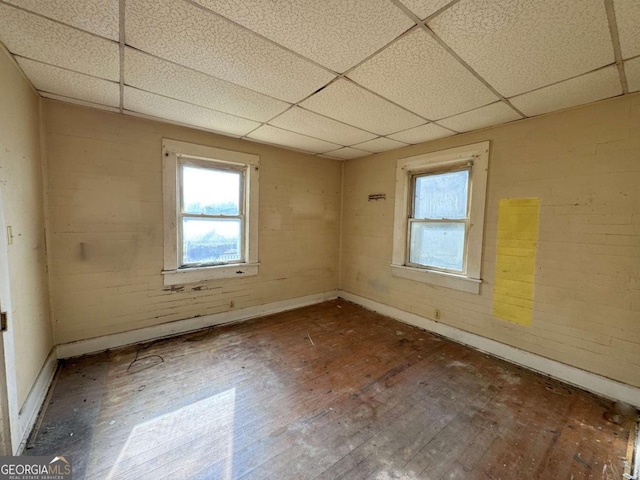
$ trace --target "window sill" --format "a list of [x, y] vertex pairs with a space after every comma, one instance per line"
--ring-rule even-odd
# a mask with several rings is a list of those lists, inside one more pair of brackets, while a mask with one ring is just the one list
[[480, 290], [481, 279], [475, 279], [459, 275], [442, 272], [431, 271], [424, 269], [392, 264], [392, 275], [396, 277], [403, 278], [419, 282], [440, 286], [478, 295]]
[[164, 285], [168, 286], [212, 280], [231, 278], [237, 278], [249, 276], [254, 276], [258, 274], [259, 263], [245, 263], [241, 264], [223, 265], [218, 266], [200, 267], [171, 270], [166, 270], [162, 271]]

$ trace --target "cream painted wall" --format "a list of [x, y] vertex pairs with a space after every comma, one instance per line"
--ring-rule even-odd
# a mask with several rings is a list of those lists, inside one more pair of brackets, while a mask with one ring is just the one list
[[[337, 289], [341, 162], [157, 122], [46, 100], [45, 107], [48, 174], [48, 208], [51, 231], [50, 243], [51, 289], [56, 343], [64, 343], [174, 321]], [[161, 141], [162, 137], [261, 155], [260, 182], [259, 259], [261, 264], [259, 276], [189, 284], [180, 290], [162, 286], [163, 261]]]
[[52, 347], [52, 332], [49, 315], [46, 263], [44, 208], [40, 132], [39, 96], [30, 87], [6, 52], [0, 50], [0, 188], [5, 209], [5, 223], [13, 228], [13, 244], [8, 247], [12, 309], [12, 316], [9, 328], [13, 328], [16, 357], [16, 370], [19, 406], [23, 404], [43, 365]]
[[[443, 323], [636, 386], [640, 386], [640, 93], [592, 105], [346, 162], [344, 182], [341, 289], [433, 320], [435, 308], [441, 309]], [[396, 160], [402, 157], [483, 141], [492, 140], [483, 249], [482, 287], [480, 296], [392, 277], [391, 266]], [[493, 318], [492, 309], [496, 254], [497, 208], [500, 198], [539, 197], [541, 202], [532, 326], [525, 327]], [[367, 195], [386, 192], [387, 201], [367, 202]]]

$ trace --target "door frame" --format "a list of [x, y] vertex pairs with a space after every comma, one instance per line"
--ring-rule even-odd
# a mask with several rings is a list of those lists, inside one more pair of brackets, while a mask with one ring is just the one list
[[7, 231], [4, 213], [2, 190], [0, 188], [0, 308], [7, 313], [7, 330], [0, 333], [0, 414], [1, 418], [0, 433], [0, 454], [5, 455], [16, 455], [21, 441], [20, 434], [15, 355], [10, 281], [8, 257]]

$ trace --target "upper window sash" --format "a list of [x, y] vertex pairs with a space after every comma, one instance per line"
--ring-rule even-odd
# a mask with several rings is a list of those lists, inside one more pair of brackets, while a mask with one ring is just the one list
[[[196, 163], [192, 161], [179, 159], [178, 168], [178, 175], [179, 195], [180, 207], [179, 214], [195, 217], [212, 218], [244, 218], [244, 213], [246, 209], [246, 200], [245, 196], [246, 184], [246, 176], [247, 166], [238, 166], [232, 165], [224, 166], [218, 162], [212, 160], [208, 166], [206, 161], [200, 161]], [[195, 213], [186, 211], [184, 203], [184, 181], [183, 177], [184, 173], [183, 166], [188, 166], [217, 171], [229, 171], [238, 172], [240, 176], [238, 206], [239, 213], [237, 215], [211, 214]]]
[[[409, 218], [429, 220], [434, 220], [449, 219], [451, 220], [469, 217], [469, 213], [471, 200], [472, 170], [473, 160], [469, 160], [460, 165], [455, 165], [439, 169], [434, 169], [426, 171], [414, 172], [409, 172], [410, 177], [411, 197], [411, 202], [409, 208]], [[466, 188], [467, 188], [465, 215], [464, 217], [448, 217], [444, 216], [436, 217], [416, 217], [417, 181], [420, 178], [442, 175], [442, 174], [459, 172], [461, 171], [467, 171], [468, 175]]]

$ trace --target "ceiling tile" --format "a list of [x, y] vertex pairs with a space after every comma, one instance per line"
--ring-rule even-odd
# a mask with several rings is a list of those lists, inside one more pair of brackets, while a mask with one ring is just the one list
[[640, 55], [640, 2], [637, 0], [614, 0], [614, 5], [619, 35], [622, 54], [622, 58], [629, 58], [635, 56]]
[[380, 137], [373, 140], [354, 145], [354, 149], [355, 148], [367, 151], [374, 153], [377, 153], [407, 146], [407, 144], [386, 138]]
[[287, 109], [290, 104], [267, 96], [214, 77], [162, 60], [128, 47], [125, 51], [125, 84], [187, 102], [258, 121], [265, 122]]
[[357, 2], [340, 0], [309, 1], [305, 0], [278, 2], [271, 0], [194, 0], [198, 3], [280, 44], [337, 72], [343, 72], [384, 46], [403, 32], [412, 27], [414, 23], [388, 0], [370, 0]]
[[241, 136], [256, 128], [260, 123], [194, 105], [139, 90], [129, 87], [125, 87], [124, 96], [124, 108], [131, 111], [164, 119], [233, 135]]
[[505, 96], [513, 96], [593, 70], [614, 62], [614, 56], [605, 8], [603, 0], [492, 0], [474, 1], [462, 0], [429, 22], [431, 29], [490, 84]]
[[370, 152], [349, 147], [344, 148], [328, 152], [327, 151], [324, 155], [345, 160], [357, 158], [365, 156], [371, 155], [371, 152]]
[[102, 78], [119, 81], [119, 48], [118, 44], [75, 29], [41, 17], [0, 3], [0, 37], [11, 53]]
[[51, 99], [72, 104], [79, 105], [102, 110], [116, 113], [120, 113], [120, 108], [118, 107], [109, 106], [88, 101], [76, 99], [61, 95], [46, 92], [42, 91], [44, 92], [39, 92], [42, 97]]
[[434, 13], [438, 10], [446, 5], [453, 0], [401, 0], [402, 3], [418, 17], [423, 20]]
[[336, 143], [342, 145], [349, 145], [373, 139], [376, 135], [364, 131], [299, 107], [294, 107], [268, 123], [272, 125], [306, 135]]
[[640, 57], [624, 62], [625, 71], [628, 83], [629, 91], [631, 92], [640, 91]]
[[433, 123], [430, 123], [387, 136], [392, 139], [408, 143], [409, 144], [416, 144], [425, 142], [448, 136], [454, 135], [456, 133]]
[[347, 80], [339, 79], [300, 104], [303, 107], [313, 111], [365, 130], [381, 135], [395, 132], [424, 123], [423, 119], [375, 95]]
[[496, 96], [422, 29], [416, 29], [358, 67], [347, 76], [373, 91], [427, 118], [434, 120], [487, 104], [497, 100]]
[[606, 68], [527, 93], [510, 99], [511, 103], [526, 115], [531, 116], [559, 110], [596, 101], [622, 94], [620, 79], [616, 65]]
[[507, 105], [503, 102], [497, 102], [459, 115], [458, 115], [439, 121], [439, 123], [447, 128], [461, 132], [471, 131], [520, 119], [523, 118]]
[[168, 0], [128, 0], [126, 4], [126, 22], [127, 44], [139, 49], [177, 63], [271, 96], [291, 102], [296, 102], [315, 91], [334, 77], [330, 72], [299, 57], [202, 8], [188, 3]]
[[39, 91], [51, 93], [103, 105], [118, 107], [120, 102], [120, 88], [118, 83], [100, 79], [24, 58], [18, 57], [17, 60], [20, 66], [29, 79]]
[[80, 1], [74, 0], [6, 0], [7, 3], [13, 4], [56, 20], [116, 41], [119, 41], [119, 0], [84, 0]]
[[283, 146], [314, 153], [325, 153], [337, 149], [339, 145], [285, 130], [268, 125], [264, 125], [252, 132], [246, 137], [269, 143]]

